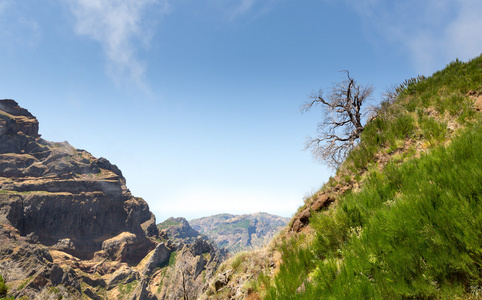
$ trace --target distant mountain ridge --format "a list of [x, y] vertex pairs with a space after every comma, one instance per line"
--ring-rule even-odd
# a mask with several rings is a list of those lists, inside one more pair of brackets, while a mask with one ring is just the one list
[[264, 245], [289, 222], [290, 219], [262, 212], [257, 213], [240, 215], [226, 214], [221, 214], [190, 220], [189, 223], [193, 229], [213, 240], [219, 247], [224, 248], [231, 252], [236, 252]]

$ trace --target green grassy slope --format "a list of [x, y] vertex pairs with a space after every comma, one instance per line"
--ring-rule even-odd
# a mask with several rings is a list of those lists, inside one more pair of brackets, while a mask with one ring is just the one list
[[[257, 289], [267, 299], [466, 299], [482, 297], [482, 117], [473, 107], [474, 99], [469, 95], [482, 94], [482, 56], [466, 63], [455, 61], [428, 79], [408, 81], [399, 88], [395, 96], [380, 105], [377, 117], [367, 124], [358, 147], [353, 151], [338, 171], [338, 178], [356, 181], [360, 188], [356, 191], [349, 191], [339, 198], [336, 205], [312, 217], [310, 224], [315, 232], [314, 236], [297, 235], [281, 243], [282, 262], [278, 273], [273, 277], [268, 275], [258, 277]], [[322, 188], [325, 192], [339, 183], [332, 179]]]

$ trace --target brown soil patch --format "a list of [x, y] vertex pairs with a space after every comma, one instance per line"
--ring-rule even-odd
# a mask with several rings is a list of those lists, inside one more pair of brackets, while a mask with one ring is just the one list
[[482, 111], [482, 95], [478, 95], [475, 99], [475, 109], [478, 111]]

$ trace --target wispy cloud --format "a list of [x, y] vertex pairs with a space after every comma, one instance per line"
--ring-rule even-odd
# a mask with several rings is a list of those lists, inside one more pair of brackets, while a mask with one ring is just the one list
[[148, 45], [153, 32], [151, 21], [147, 16], [154, 10], [160, 13], [167, 11], [167, 2], [164, 0], [71, 0], [70, 4], [70, 8], [76, 19], [75, 28], [75, 32], [80, 35], [86, 36], [96, 41], [101, 44], [107, 59], [109, 72], [113, 75], [116, 80], [122, 80], [126, 77], [143, 89], [148, 89], [145, 80], [145, 63], [139, 59], [137, 52], [140, 48]]
[[479, 35], [482, 30], [482, 2], [478, 0], [435, 0], [421, 1], [417, 0], [397, 1], [365, 0], [345, 0], [349, 6], [355, 9], [360, 16], [367, 30], [374, 32], [382, 38], [395, 44], [408, 52], [412, 59], [415, 68], [419, 73], [429, 74], [442, 65], [456, 58], [466, 60], [479, 55], [482, 51], [482, 40]]
[[232, 12], [232, 16], [234, 17], [245, 13], [251, 9], [256, 1], [257, 0], [241, 0]]
[[231, 21], [247, 16], [252, 17], [257, 17], [270, 11], [273, 6], [277, 0], [218, 0], [211, 0], [210, 2], [214, 7], [223, 12], [223, 13], [228, 20]]

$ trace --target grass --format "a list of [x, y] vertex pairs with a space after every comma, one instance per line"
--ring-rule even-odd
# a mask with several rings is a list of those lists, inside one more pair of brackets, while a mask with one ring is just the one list
[[210, 261], [212, 257], [210, 252], [205, 252], [207, 253], [202, 253], [203, 259], [209, 262]]
[[173, 251], [170, 255], [168, 266], [174, 266], [176, 262], [177, 252], [175, 251]]
[[124, 297], [128, 297], [134, 290], [138, 283], [138, 282], [139, 281], [135, 280], [131, 282], [126, 284], [119, 284], [118, 287], [119, 291], [119, 295], [118, 298], [120, 299], [124, 299]]
[[157, 292], [158, 294], [161, 293], [163, 285], [164, 279], [169, 279], [169, 275], [166, 275], [166, 273], [167, 269], [165, 268], [161, 270], [160, 275], [161, 277], [158, 288], [157, 287]]
[[[316, 232], [316, 240], [308, 247], [300, 247], [296, 239], [286, 242], [281, 248], [284, 262], [266, 294], [266, 299], [380, 299], [384, 298], [397, 299], [415, 298], [420, 299], [451, 299], [471, 292], [482, 283], [482, 175], [480, 150], [482, 146], [482, 122], [478, 122], [453, 141], [447, 148], [441, 146], [422, 158], [408, 161], [402, 165], [389, 164], [384, 171], [372, 173], [367, 184], [360, 193], [351, 193], [342, 198], [340, 207], [317, 215], [311, 223]], [[302, 294], [295, 292], [304, 283], [306, 292]]]
[[246, 252], [240, 252], [239, 254], [238, 252], [234, 258], [231, 263], [231, 267], [235, 272], [239, 271], [239, 268], [242, 263], [246, 260], [248, 253]]
[[[377, 153], [388, 147], [389, 152], [394, 151], [398, 142], [407, 138], [414, 140], [426, 140], [430, 147], [435, 147], [445, 140], [448, 134], [447, 123], [448, 119], [454, 119], [460, 124], [464, 124], [474, 118], [476, 113], [472, 108], [472, 103], [468, 96], [468, 91], [482, 92], [482, 55], [464, 64], [457, 60], [449, 65], [443, 70], [436, 72], [429, 78], [407, 81], [398, 92], [398, 97], [391, 103], [385, 102], [380, 105], [377, 117], [366, 125], [360, 139], [359, 145], [349, 153], [345, 165], [351, 165], [358, 169], [367, 168]], [[434, 108], [439, 116], [427, 116], [428, 108]]]
[[168, 219], [163, 222], [158, 224], [157, 226], [159, 230], [167, 229], [168, 228], [172, 226], [177, 226], [181, 224], [181, 222], [178, 222], [171, 220]]
[[[429, 78], [409, 82], [390, 106], [384, 104], [382, 113], [366, 125], [358, 146], [349, 155], [341, 170], [353, 172], [364, 170], [358, 178], [362, 183], [360, 191], [338, 195], [338, 204], [311, 217], [310, 224], [314, 231], [314, 241], [308, 241], [302, 234], [286, 238], [278, 249], [282, 255], [282, 263], [276, 275], [262, 274], [253, 286], [267, 299], [479, 299], [482, 294], [482, 176], [482, 117], [472, 109], [467, 93], [471, 91], [482, 92], [482, 56], [467, 63], [456, 61]], [[392, 156], [381, 169], [374, 158], [382, 152]], [[462, 131], [451, 131], [447, 123], [454, 120], [466, 128]], [[416, 158], [415, 143], [428, 148]], [[327, 190], [338, 183], [331, 179], [322, 190]], [[347, 172], [336, 177], [348, 180]]]
[[22, 290], [33, 278], [33, 276], [30, 276], [25, 279], [23, 281], [17, 289], [18, 290]]
[[420, 128], [421, 128], [422, 135], [424, 139], [430, 142], [430, 144], [436, 144], [444, 141], [446, 137], [447, 133], [447, 125], [443, 122], [438, 121], [434, 118], [425, 116], [421, 116], [419, 119]]
[[283, 262], [280, 266], [279, 274], [270, 282], [269, 277], [264, 274], [258, 277], [258, 286], [263, 286], [266, 290], [265, 299], [280, 299], [294, 297], [298, 294], [297, 292], [298, 288], [302, 285], [304, 280], [308, 277], [310, 270], [312, 270], [314, 266], [313, 254], [308, 246], [310, 244], [305, 244], [305, 236], [300, 236], [286, 240], [281, 244], [279, 249], [282, 255]]

